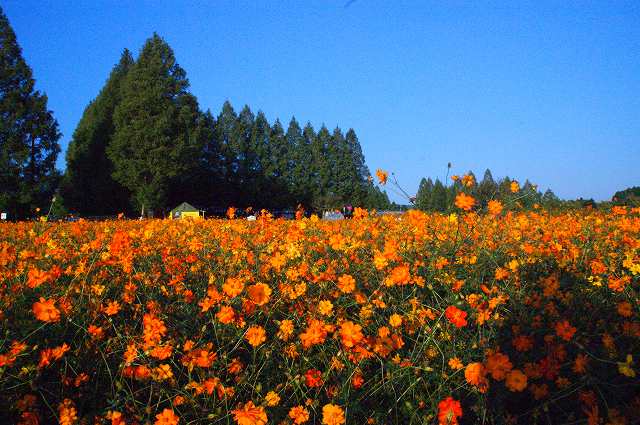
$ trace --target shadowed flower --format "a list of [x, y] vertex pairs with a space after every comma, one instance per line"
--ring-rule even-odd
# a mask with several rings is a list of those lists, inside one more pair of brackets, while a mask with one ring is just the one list
[[518, 369], [514, 369], [507, 373], [505, 383], [506, 387], [511, 391], [516, 392], [520, 392], [524, 390], [527, 386], [527, 376], [523, 372]]

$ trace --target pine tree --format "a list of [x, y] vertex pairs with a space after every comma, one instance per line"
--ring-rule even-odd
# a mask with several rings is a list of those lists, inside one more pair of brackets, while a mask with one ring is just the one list
[[327, 151], [331, 140], [331, 136], [327, 128], [323, 125], [314, 138], [311, 143], [311, 152], [313, 161], [314, 193], [313, 200], [315, 209], [321, 210], [330, 207], [334, 207], [332, 203], [334, 199], [334, 194], [330, 192], [331, 169]]
[[234, 129], [236, 125], [237, 116], [232, 106], [229, 101], [225, 101], [221, 111], [216, 122], [215, 133], [216, 144], [219, 150], [219, 168], [221, 176], [220, 187], [220, 200], [219, 205], [224, 206], [228, 205], [239, 206], [238, 192], [237, 187], [234, 187], [235, 181], [235, 171], [232, 166], [235, 162], [235, 155], [233, 150], [232, 141]]
[[449, 191], [439, 179], [436, 179], [433, 189], [431, 200], [431, 208], [436, 211], [444, 212], [449, 209], [450, 204], [449, 200], [450, 196]]
[[287, 142], [283, 127], [277, 118], [271, 128], [269, 139], [269, 154], [270, 160], [265, 166], [264, 172], [270, 184], [271, 192], [273, 196], [267, 205], [273, 208], [291, 207], [290, 189], [287, 178], [289, 157], [291, 153], [288, 150]]
[[67, 166], [62, 185], [62, 194], [67, 208], [76, 213], [94, 215], [107, 215], [129, 210], [129, 190], [113, 179], [113, 165], [106, 154], [106, 149], [112, 140], [115, 129], [113, 119], [114, 111], [121, 99], [121, 84], [134, 62], [130, 52], [125, 48], [119, 62], [113, 69], [105, 85], [96, 98], [86, 108], [69, 144], [66, 154]]
[[331, 137], [329, 153], [331, 176], [330, 190], [334, 195], [334, 206], [341, 206], [348, 203], [357, 204], [354, 199], [359, 181], [358, 176], [358, 171], [355, 166], [352, 153], [348, 144], [339, 127], [336, 127]]
[[482, 181], [478, 185], [477, 189], [475, 193], [476, 199], [481, 206], [485, 206], [490, 200], [494, 199], [497, 193], [498, 188], [496, 183], [493, 178], [491, 171], [488, 169], [486, 169]]
[[368, 181], [371, 176], [370, 171], [366, 165], [363, 152], [357, 136], [354, 130], [350, 128], [345, 135], [346, 142], [351, 153], [352, 161], [356, 171], [357, 186], [354, 186], [353, 200], [351, 201], [356, 205], [364, 205], [366, 198]]
[[57, 122], [47, 107], [47, 96], [34, 89], [35, 84], [31, 70], [24, 60], [14, 32], [0, 7], [0, 211], [8, 212], [10, 217], [23, 218], [33, 213], [36, 208], [47, 209], [59, 182], [59, 173], [54, 166], [60, 149], [58, 142], [60, 135]]
[[199, 125], [201, 115], [195, 97], [186, 91], [189, 85], [185, 72], [176, 62], [173, 51], [163, 39], [155, 33], [144, 45], [138, 59], [128, 72], [122, 84], [122, 99], [114, 111], [115, 134], [106, 151], [114, 166], [113, 178], [131, 191], [133, 204], [145, 212], [164, 208], [176, 178], [182, 174], [189, 174], [196, 166], [195, 162], [202, 148]]
[[231, 141], [232, 160], [231, 167], [233, 173], [231, 181], [233, 186], [236, 190], [239, 206], [255, 206], [257, 189], [256, 186], [256, 181], [260, 173], [258, 161], [255, 148], [251, 142], [252, 134], [256, 117], [251, 110], [248, 105], [245, 105], [239, 114], [232, 132]]
[[416, 195], [415, 205], [419, 210], [427, 211], [431, 209], [433, 190], [433, 183], [431, 179], [427, 179], [423, 178], [420, 183], [418, 191]]
[[310, 173], [311, 155], [310, 146], [307, 142], [308, 140], [304, 137], [300, 126], [295, 117], [292, 117], [287, 130], [286, 136], [289, 152], [291, 167], [291, 174], [290, 179], [292, 198], [295, 204], [300, 204], [308, 208], [311, 204]]

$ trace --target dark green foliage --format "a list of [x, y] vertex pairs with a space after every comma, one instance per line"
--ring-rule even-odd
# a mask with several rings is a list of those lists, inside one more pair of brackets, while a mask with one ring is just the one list
[[625, 205], [636, 206], [640, 205], [640, 187], [632, 187], [615, 193], [612, 199], [613, 202], [619, 205]]
[[[536, 186], [527, 180], [515, 194], [511, 190], [512, 179], [506, 177], [496, 182], [493, 177], [491, 171], [487, 168], [480, 182], [476, 182], [474, 177], [471, 186], [463, 186], [460, 178], [447, 186], [438, 179], [433, 183], [431, 179], [421, 179], [415, 202], [416, 208], [426, 211], [437, 211], [446, 212], [455, 209], [454, 205], [457, 194], [464, 191], [474, 197], [476, 201], [476, 209], [485, 209], [489, 201], [494, 200], [501, 201], [505, 209], [516, 208], [525, 208], [530, 209], [539, 206], [547, 208], [556, 208], [565, 205], [551, 190], [547, 190], [543, 195]], [[468, 172], [467, 176], [473, 176], [473, 172]]]
[[134, 61], [129, 51], [125, 49], [118, 64], [113, 69], [104, 87], [95, 99], [87, 107], [74, 133], [66, 154], [67, 168], [63, 179], [62, 190], [66, 207], [72, 211], [84, 215], [110, 215], [129, 211], [129, 190], [111, 177], [114, 170], [113, 164], [106, 154], [106, 149], [113, 137], [115, 129], [113, 119], [114, 112], [121, 99], [121, 85]]
[[209, 111], [201, 113], [196, 100], [189, 92], [185, 71], [177, 65], [173, 52], [164, 40], [155, 34], [144, 45], [136, 62], [126, 50], [99, 94], [88, 106], [75, 132], [67, 154], [67, 168], [62, 192], [67, 208], [82, 215], [112, 215], [122, 211], [130, 213], [141, 209], [162, 213], [186, 200], [201, 208], [252, 207], [256, 209], [295, 209], [298, 205], [317, 210], [339, 208], [346, 204], [370, 208], [390, 208], [388, 196], [373, 185], [356, 132], [351, 128], [345, 135], [339, 127], [331, 133], [324, 125], [317, 134], [309, 123], [303, 130], [293, 117], [286, 130], [277, 118], [272, 126], [261, 111], [255, 115], [247, 105], [237, 114], [229, 101], [225, 102], [217, 118]]
[[10, 218], [25, 218], [34, 214], [36, 208], [46, 211], [49, 207], [55, 190], [59, 182], [59, 173], [54, 167], [60, 149], [58, 142], [60, 136], [58, 125], [51, 112], [47, 108], [47, 96], [34, 89], [35, 84], [31, 70], [24, 60], [14, 32], [1, 8], [0, 11], [0, 211], [8, 212]]
[[122, 97], [114, 112], [115, 133], [107, 149], [108, 158], [113, 162], [113, 178], [132, 192], [132, 204], [143, 211], [154, 211], [165, 207], [173, 189], [185, 185], [185, 176], [190, 176], [198, 166], [198, 158], [202, 150], [202, 135], [206, 133], [196, 98], [187, 92], [188, 84], [185, 71], [177, 64], [172, 50], [164, 40], [155, 34], [145, 44], [138, 59], [128, 72], [122, 83]]

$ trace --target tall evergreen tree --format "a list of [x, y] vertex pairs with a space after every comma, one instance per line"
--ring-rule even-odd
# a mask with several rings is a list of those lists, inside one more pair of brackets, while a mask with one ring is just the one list
[[431, 208], [436, 211], [446, 211], [449, 207], [449, 199], [450, 197], [448, 189], [444, 185], [439, 179], [436, 179], [433, 189], [431, 200]]
[[431, 179], [427, 179], [423, 178], [420, 183], [416, 196], [415, 204], [417, 208], [426, 211], [431, 210], [433, 191], [433, 183]]
[[351, 127], [347, 132], [345, 136], [346, 141], [350, 148], [351, 153], [353, 157], [353, 162], [357, 170], [361, 182], [366, 182], [371, 175], [370, 171], [366, 165], [364, 155], [360, 144], [357, 136], [354, 130]]
[[330, 187], [331, 179], [331, 163], [328, 156], [328, 151], [331, 140], [331, 135], [325, 125], [323, 125], [311, 143], [311, 150], [313, 161], [314, 183], [315, 187], [313, 196], [314, 208], [321, 209], [334, 206], [332, 204], [334, 197]]
[[219, 168], [221, 176], [220, 189], [220, 199], [219, 206], [232, 205], [238, 205], [237, 190], [234, 186], [235, 184], [235, 171], [232, 166], [235, 162], [235, 154], [233, 148], [233, 134], [236, 126], [237, 114], [229, 101], [225, 101], [216, 122], [214, 137], [220, 153], [219, 158]]
[[477, 189], [475, 194], [477, 199], [481, 206], [485, 206], [489, 201], [495, 198], [498, 188], [496, 183], [493, 178], [491, 171], [488, 169], [486, 169], [482, 180], [478, 185]]
[[283, 127], [280, 121], [276, 119], [271, 129], [269, 137], [269, 155], [270, 161], [266, 163], [264, 171], [273, 197], [268, 204], [273, 208], [281, 207], [290, 207], [292, 203], [290, 195], [290, 189], [288, 179], [288, 160], [291, 154], [288, 150], [287, 142]]
[[47, 107], [47, 96], [34, 89], [35, 83], [30, 68], [24, 60], [14, 32], [0, 7], [0, 211], [8, 212], [11, 217], [23, 218], [28, 216], [38, 207], [43, 209], [47, 207], [59, 182], [59, 173], [54, 166], [60, 149], [58, 142], [60, 135], [57, 122]]
[[245, 105], [239, 114], [234, 128], [232, 140], [232, 148], [234, 159], [232, 168], [236, 174], [236, 181], [239, 190], [239, 194], [244, 197], [241, 203], [247, 205], [253, 203], [254, 194], [251, 194], [247, 191], [254, 185], [258, 175], [260, 174], [260, 168], [255, 147], [251, 143], [252, 134], [256, 117], [255, 116], [248, 105]]
[[62, 193], [66, 207], [72, 211], [86, 215], [107, 215], [129, 210], [129, 190], [112, 178], [113, 166], [105, 151], [112, 139], [115, 129], [113, 119], [114, 110], [121, 100], [121, 84], [134, 62], [130, 52], [125, 48], [119, 62], [113, 69], [105, 85], [98, 95], [86, 108], [69, 144], [66, 154], [67, 166], [63, 180]]
[[114, 111], [115, 131], [113, 139], [107, 149], [107, 153], [114, 166], [113, 177], [132, 192], [132, 200], [135, 206], [143, 211], [153, 211], [165, 207], [168, 195], [176, 178], [182, 174], [189, 174], [196, 166], [196, 158], [201, 151], [203, 142], [200, 138], [201, 115], [195, 98], [187, 90], [189, 85], [185, 72], [176, 62], [173, 51], [162, 38], [155, 33], [144, 45], [138, 59], [128, 72], [122, 84], [122, 99]]
[[300, 204], [307, 207], [310, 206], [311, 198], [308, 180], [309, 170], [309, 164], [311, 156], [310, 147], [303, 136], [301, 128], [295, 117], [292, 117], [285, 136], [287, 141], [289, 156], [290, 180], [292, 199], [296, 205]]

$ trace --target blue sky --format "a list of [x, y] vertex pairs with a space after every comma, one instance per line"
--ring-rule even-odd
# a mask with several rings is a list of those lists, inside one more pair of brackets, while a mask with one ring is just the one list
[[370, 169], [382, 168], [395, 173], [406, 192], [415, 193], [422, 176], [445, 177], [447, 161], [453, 163], [453, 173], [475, 172], [478, 177], [489, 167], [495, 177], [527, 178], [565, 198], [609, 199], [616, 190], [640, 184], [640, 2], [541, 1], [529, 2], [414, 1], [160, 1], [51, 1], [3, 0], [1, 4], [14, 29], [26, 59], [33, 70], [39, 90], [45, 91], [63, 134], [59, 168], [64, 169], [64, 150], [88, 102], [96, 96], [125, 46], [137, 54], [144, 41], [155, 31], [170, 43], [202, 108], [217, 114], [226, 98], [239, 110], [245, 104], [264, 112], [271, 122], [277, 117], [286, 124], [292, 115], [302, 122], [357, 130]]

